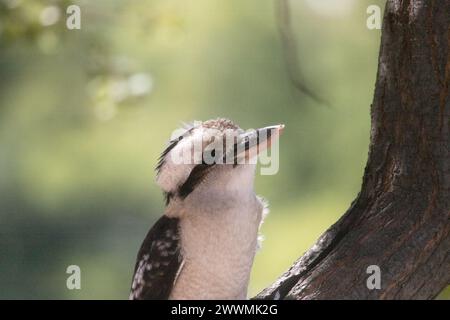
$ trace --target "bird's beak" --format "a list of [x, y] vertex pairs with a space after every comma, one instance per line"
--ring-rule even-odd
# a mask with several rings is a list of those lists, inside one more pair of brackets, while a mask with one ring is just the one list
[[236, 149], [235, 154], [237, 160], [247, 160], [252, 158], [256, 156], [261, 153], [264, 149], [270, 148], [272, 142], [279, 138], [284, 129], [284, 124], [277, 125], [271, 126], [248, 131], [238, 136], [238, 141], [236, 145]]

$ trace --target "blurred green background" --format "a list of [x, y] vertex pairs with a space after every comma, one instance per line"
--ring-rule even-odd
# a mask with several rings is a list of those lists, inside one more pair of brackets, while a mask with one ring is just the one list
[[[203, 120], [220, 116], [231, 118], [244, 129], [285, 122], [286, 128], [280, 144], [280, 169], [277, 175], [256, 177], [256, 190], [270, 201], [271, 212], [261, 230], [266, 238], [254, 264], [249, 294], [254, 295], [277, 278], [334, 222], [343, 214], [359, 191], [368, 149], [370, 125], [369, 110], [375, 82], [380, 31], [366, 28], [366, 7], [371, 4], [385, 5], [383, 0], [292, 0], [290, 9], [293, 37], [298, 47], [297, 58], [304, 82], [316, 93], [330, 102], [330, 106], [320, 105], [296, 90], [289, 79], [277, 16], [277, 3], [272, 0], [157, 0], [41, 1], [0, 0], [0, 298], [127, 299], [137, 251], [148, 229], [163, 212], [163, 198], [154, 181], [156, 160], [172, 132], [182, 121]], [[81, 290], [67, 290], [65, 269], [72, 264], [80, 266], [82, 275]], [[81, 7], [81, 30], [67, 30], [66, 9], [72, 3]]]

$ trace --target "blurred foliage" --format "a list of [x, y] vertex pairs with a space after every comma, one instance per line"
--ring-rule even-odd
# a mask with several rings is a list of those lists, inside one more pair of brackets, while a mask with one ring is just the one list
[[[230, 1], [204, 0], [193, 1], [171, 0], [135, 1], [105, 0], [94, 1], [0, 0], [0, 298], [127, 298], [136, 253], [148, 229], [163, 211], [163, 199], [153, 181], [155, 162], [171, 133], [182, 121], [203, 120], [220, 116], [229, 117], [245, 128], [285, 122], [286, 129], [281, 141], [280, 170], [277, 175], [257, 177], [257, 192], [271, 200], [271, 213], [262, 229], [266, 239], [257, 256], [249, 294], [255, 294], [284, 271], [345, 211], [359, 190], [367, 152], [370, 126], [369, 111], [375, 78], [380, 33], [365, 28], [366, 9], [369, 4], [383, 5], [384, 1], [327, 0], [323, 2], [310, 0], [292, 1], [291, 16], [301, 72], [309, 87], [332, 103], [330, 107], [318, 105], [295, 90], [289, 80], [279, 35], [274, 2], [267, 0]], [[78, 264], [82, 271], [82, 290], [66, 289], [66, 266]], [[65, 25], [67, 7], [72, 3], [81, 7], [81, 30], [68, 30]], [[449, 290], [440, 297], [449, 298]]]

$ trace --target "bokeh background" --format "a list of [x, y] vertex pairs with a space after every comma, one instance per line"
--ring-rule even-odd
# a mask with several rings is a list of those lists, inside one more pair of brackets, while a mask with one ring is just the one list
[[[270, 200], [271, 212], [262, 229], [265, 239], [262, 250], [257, 254], [250, 285], [250, 295], [254, 295], [277, 278], [333, 223], [343, 214], [359, 191], [368, 149], [370, 126], [369, 110], [375, 82], [380, 32], [366, 28], [367, 8], [369, 4], [385, 5], [382, 0], [290, 0], [292, 39], [297, 47], [298, 76], [315, 94], [328, 101], [329, 105], [318, 103], [295, 88], [287, 72], [294, 67], [286, 62], [286, 51], [281, 38], [277, 2], [273, 0], [152, 0], [100, 0], [94, 1], [0, 0], [0, 298], [55, 299], [126, 299], [128, 294], [137, 251], [149, 228], [163, 212], [163, 198], [154, 181], [154, 166], [170, 135], [183, 121], [204, 120], [220, 116], [231, 118], [244, 129], [285, 122], [286, 128], [280, 143], [280, 169], [277, 175], [256, 177], [256, 191]], [[66, 29], [66, 7], [75, 3], [81, 7], [81, 30]], [[66, 268], [74, 264], [81, 267], [81, 290], [68, 290]], [[448, 290], [439, 297], [450, 298]]]

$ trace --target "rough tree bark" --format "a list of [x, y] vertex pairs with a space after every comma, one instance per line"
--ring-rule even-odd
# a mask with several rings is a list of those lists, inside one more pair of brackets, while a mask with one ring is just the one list
[[[435, 297], [450, 282], [450, 86], [450, 0], [388, 0], [384, 16], [375, 93], [371, 109], [372, 128], [368, 159], [360, 193], [342, 218], [321, 236], [314, 246], [308, 251], [284, 274], [272, 285], [254, 298], [259, 299], [427, 299]], [[365, 272], [369, 265], [378, 265], [381, 270], [381, 290], [369, 290], [365, 284], [369, 275]]]

